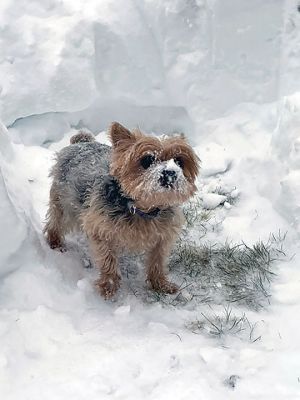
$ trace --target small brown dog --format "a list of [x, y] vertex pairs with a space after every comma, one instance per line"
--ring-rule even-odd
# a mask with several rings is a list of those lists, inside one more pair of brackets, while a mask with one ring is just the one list
[[154, 290], [175, 294], [179, 287], [167, 280], [165, 269], [169, 253], [180, 231], [183, 221], [182, 211], [179, 206], [196, 192], [195, 179], [198, 173], [198, 158], [182, 136], [157, 138], [153, 136], [147, 136], [138, 131], [131, 132], [115, 121], [110, 128], [111, 147], [96, 142], [92, 135], [82, 132], [71, 138], [71, 144], [60, 151], [57, 156], [57, 161], [51, 172], [53, 181], [50, 192], [50, 203], [47, 215], [47, 222], [44, 231], [51, 248], [63, 248], [64, 235], [75, 229], [82, 229], [87, 235], [95, 261], [101, 271], [100, 278], [95, 282], [104, 298], [112, 297], [120, 285], [120, 273], [118, 267], [118, 256], [124, 248], [136, 252], [146, 252], [147, 279]]

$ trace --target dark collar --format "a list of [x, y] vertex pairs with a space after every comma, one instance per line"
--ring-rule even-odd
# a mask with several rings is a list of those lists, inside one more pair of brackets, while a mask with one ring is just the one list
[[143, 218], [146, 219], [151, 219], [155, 218], [159, 216], [161, 212], [161, 210], [160, 208], [156, 208], [151, 211], [147, 212], [145, 212], [139, 209], [134, 205], [132, 204], [133, 205], [129, 206], [129, 210], [132, 215], [138, 215]]
[[124, 194], [118, 181], [114, 177], [109, 175], [106, 179], [104, 183], [104, 195], [107, 206], [110, 208], [110, 214], [113, 216], [120, 216], [125, 214], [130, 215], [137, 215], [142, 218], [147, 219], [152, 219], [157, 218], [161, 213], [161, 208], [156, 208], [148, 212], [145, 212], [137, 208], [134, 204], [134, 200]]

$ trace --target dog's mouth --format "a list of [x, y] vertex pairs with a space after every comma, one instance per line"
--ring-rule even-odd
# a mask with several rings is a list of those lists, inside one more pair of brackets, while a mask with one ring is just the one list
[[166, 183], [163, 185], [157, 180], [157, 185], [153, 185], [150, 189], [140, 188], [139, 192], [132, 193], [132, 196], [135, 200], [138, 207], [142, 209], [152, 209], [158, 207], [161, 209], [163, 209], [167, 207], [178, 206], [185, 202], [191, 196], [192, 192], [191, 188], [186, 185], [179, 186], [177, 181], [173, 183], [171, 182]]
[[164, 184], [161, 184], [161, 187], [165, 188], [167, 190], [175, 190], [175, 186], [174, 183], [168, 183]]

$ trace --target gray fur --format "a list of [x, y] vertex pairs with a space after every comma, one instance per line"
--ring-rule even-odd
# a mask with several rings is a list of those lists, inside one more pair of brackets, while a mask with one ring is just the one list
[[72, 144], [62, 149], [57, 155], [57, 161], [50, 174], [53, 178], [53, 185], [55, 185], [60, 195], [60, 202], [64, 211], [64, 216], [69, 222], [78, 218], [82, 208], [88, 206], [89, 195], [97, 179], [97, 185], [109, 175], [109, 166], [111, 153], [111, 149], [109, 146], [95, 142], [79, 142], [81, 143]]
[[[111, 155], [111, 147], [95, 142], [80, 142], [70, 145], [62, 149], [57, 155], [57, 161], [50, 174], [53, 178], [53, 185], [57, 193], [59, 193], [59, 202], [63, 212], [64, 225], [67, 231], [74, 228], [78, 229], [78, 223], [80, 215], [83, 209], [88, 208], [90, 204], [90, 196], [93, 192], [93, 197], [96, 198], [100, 208], [105, 208], [107, 214], [112, 218], [130, 216], [133, 200], [124, 194], [119, 184], [115, 178], [109, 174], [109, 167]], [[153, 215], [165, 219], [169, 219], [173, 217], [174, 212], [172, 206], [164, 210], [157, 209], [157, 212], [152, 212]], [[137, 211], [137, 215], [143, 215], [144, 218], [154, 218], [150, 213], [148, 214]]]

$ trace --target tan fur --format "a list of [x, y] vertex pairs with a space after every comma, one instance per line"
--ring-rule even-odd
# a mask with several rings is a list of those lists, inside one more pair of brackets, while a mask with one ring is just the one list
[[167, 225], [158, 219], [150, 220], [145, 220], [133, 215], [131, 223], [128, 227], [128, 222], [124, 219], [120, 219], [117, 223], [113, 224], [107, 215], [102, 213], [97, 204], [93, 204], [93, 199], [92, 204], [88, 210], [82, 213], [82, 223], [83, 229], [87, 234], [91, 242], [91, 247], [95, 261], [101, 267], [101, 278], [95, 283], [99, 288], [102, 295], [107, 298], [112, 296], [118, 288], [120, 284], [120, 273], [118, 269], [117, 262], [118, 257], [124, 248], [133, 252], [148, 252], [148, 257], [146, 263], [147, 279], [153, 289], [172, 293], [176, 290], [175, 286], [168, 282], [166, 276], [166, 268], [167, 260], [171, 247], [177, 238], [184, 220], [181, 210], [177, 209], [172, 221]]
[[[111, 172], [122, 183], [122, 187], [126, 193], [129, 193], [132, 198], [136, 200], [137, 207], [147, 210], [154, 206], [166, 207], [181, 204], [189, 199], [196, 192], [196, 187], [194, 182], [199, 170], [197, 156], [182, 136], [173, 138], [168, 138], [161, 140], [157, 138], [143, 135], [139, 130], [132, 133], [125, 128], [114, 122], [110, 130], [110, 135], [113, 145], [114, 150], [112, 155]], [[165, 193], [155, 192], [147, 193], [143, 190], [144, 176], [140, 172], [139, 165], [139, 161], [142, 156], [155, 151], [159, 160], [164, 161], [179, 155], [185, 163], [183, 171], [188, 183], [188, 187], [184, 193], [176, 192]]]
[[[110, 172], [119, 182], [125, 194], [134, 200], [136, 206], [142, 210], [148, 211], [156, 207], [167, 209], [171, 206], [173, 211], [167, 219], [160, 218], [148, 219], [142, 218], [138, 215], [126, 216], [116, 219], [112, 219], [96, 193], [92, 192], [89, 201], [89, 207], [82, 209], [78, 221], [72, 221], [64, 220], [64, 212], [61, 208], [59, 200], [59, 191], [53, 183], [50, 194], [50, 207], [47, 215], [48, 221], [44, 230], [50, 246], [62, 248], [64, 234], [75, 226], [79, 224], [88, 237], [94, 259], [101, 272], [100, 278], [96, 282], [96, 286], [105, 298], [111, 298], [120, 286], [121, 275], [118, 266], [118, 258], [123, 249], [135, 252], [146, 252], [146, 268], [147, 280], [154, 290], [172, 293], [177, 291], [177, 286], [169, 282], [166, 275], [167, 260], [171, 249], [180, 232], [184, 220], [182, 212], [178, 206], [188, 199], [195, 192], [196, 188], [194, 181], [198, 173], [198, 158], [183, 137], [170, 138], [161, 140], [157, 138], [143, 135], [140, 131], [131, 132], [118, 123], [113, 123], [110, 130], [110, 136], [113, 146]], [[185, 189], [180, 192], [171, 191], [167, 192], [150, 193], [145, 190], [144, 174], [139, 165], [139, 161], [143, 155], [153, 151], [161, 161], [168, 160], [179, 155], [184, 161], [183, 173], [186, 179]]]
[[58, 248], [62, 251], [65, 249], [63, 243], [65, 232], [70, 230], [62, 224], [63, 215], [63, 211], [60, 204], [59, 195], [56, 184], [52, 184], [50, 191], [50, 197], [49, 208], [46, 216], [47, 222], [45, 226], [43, 231], [47, 238], [48, 243], [52, 249]]

